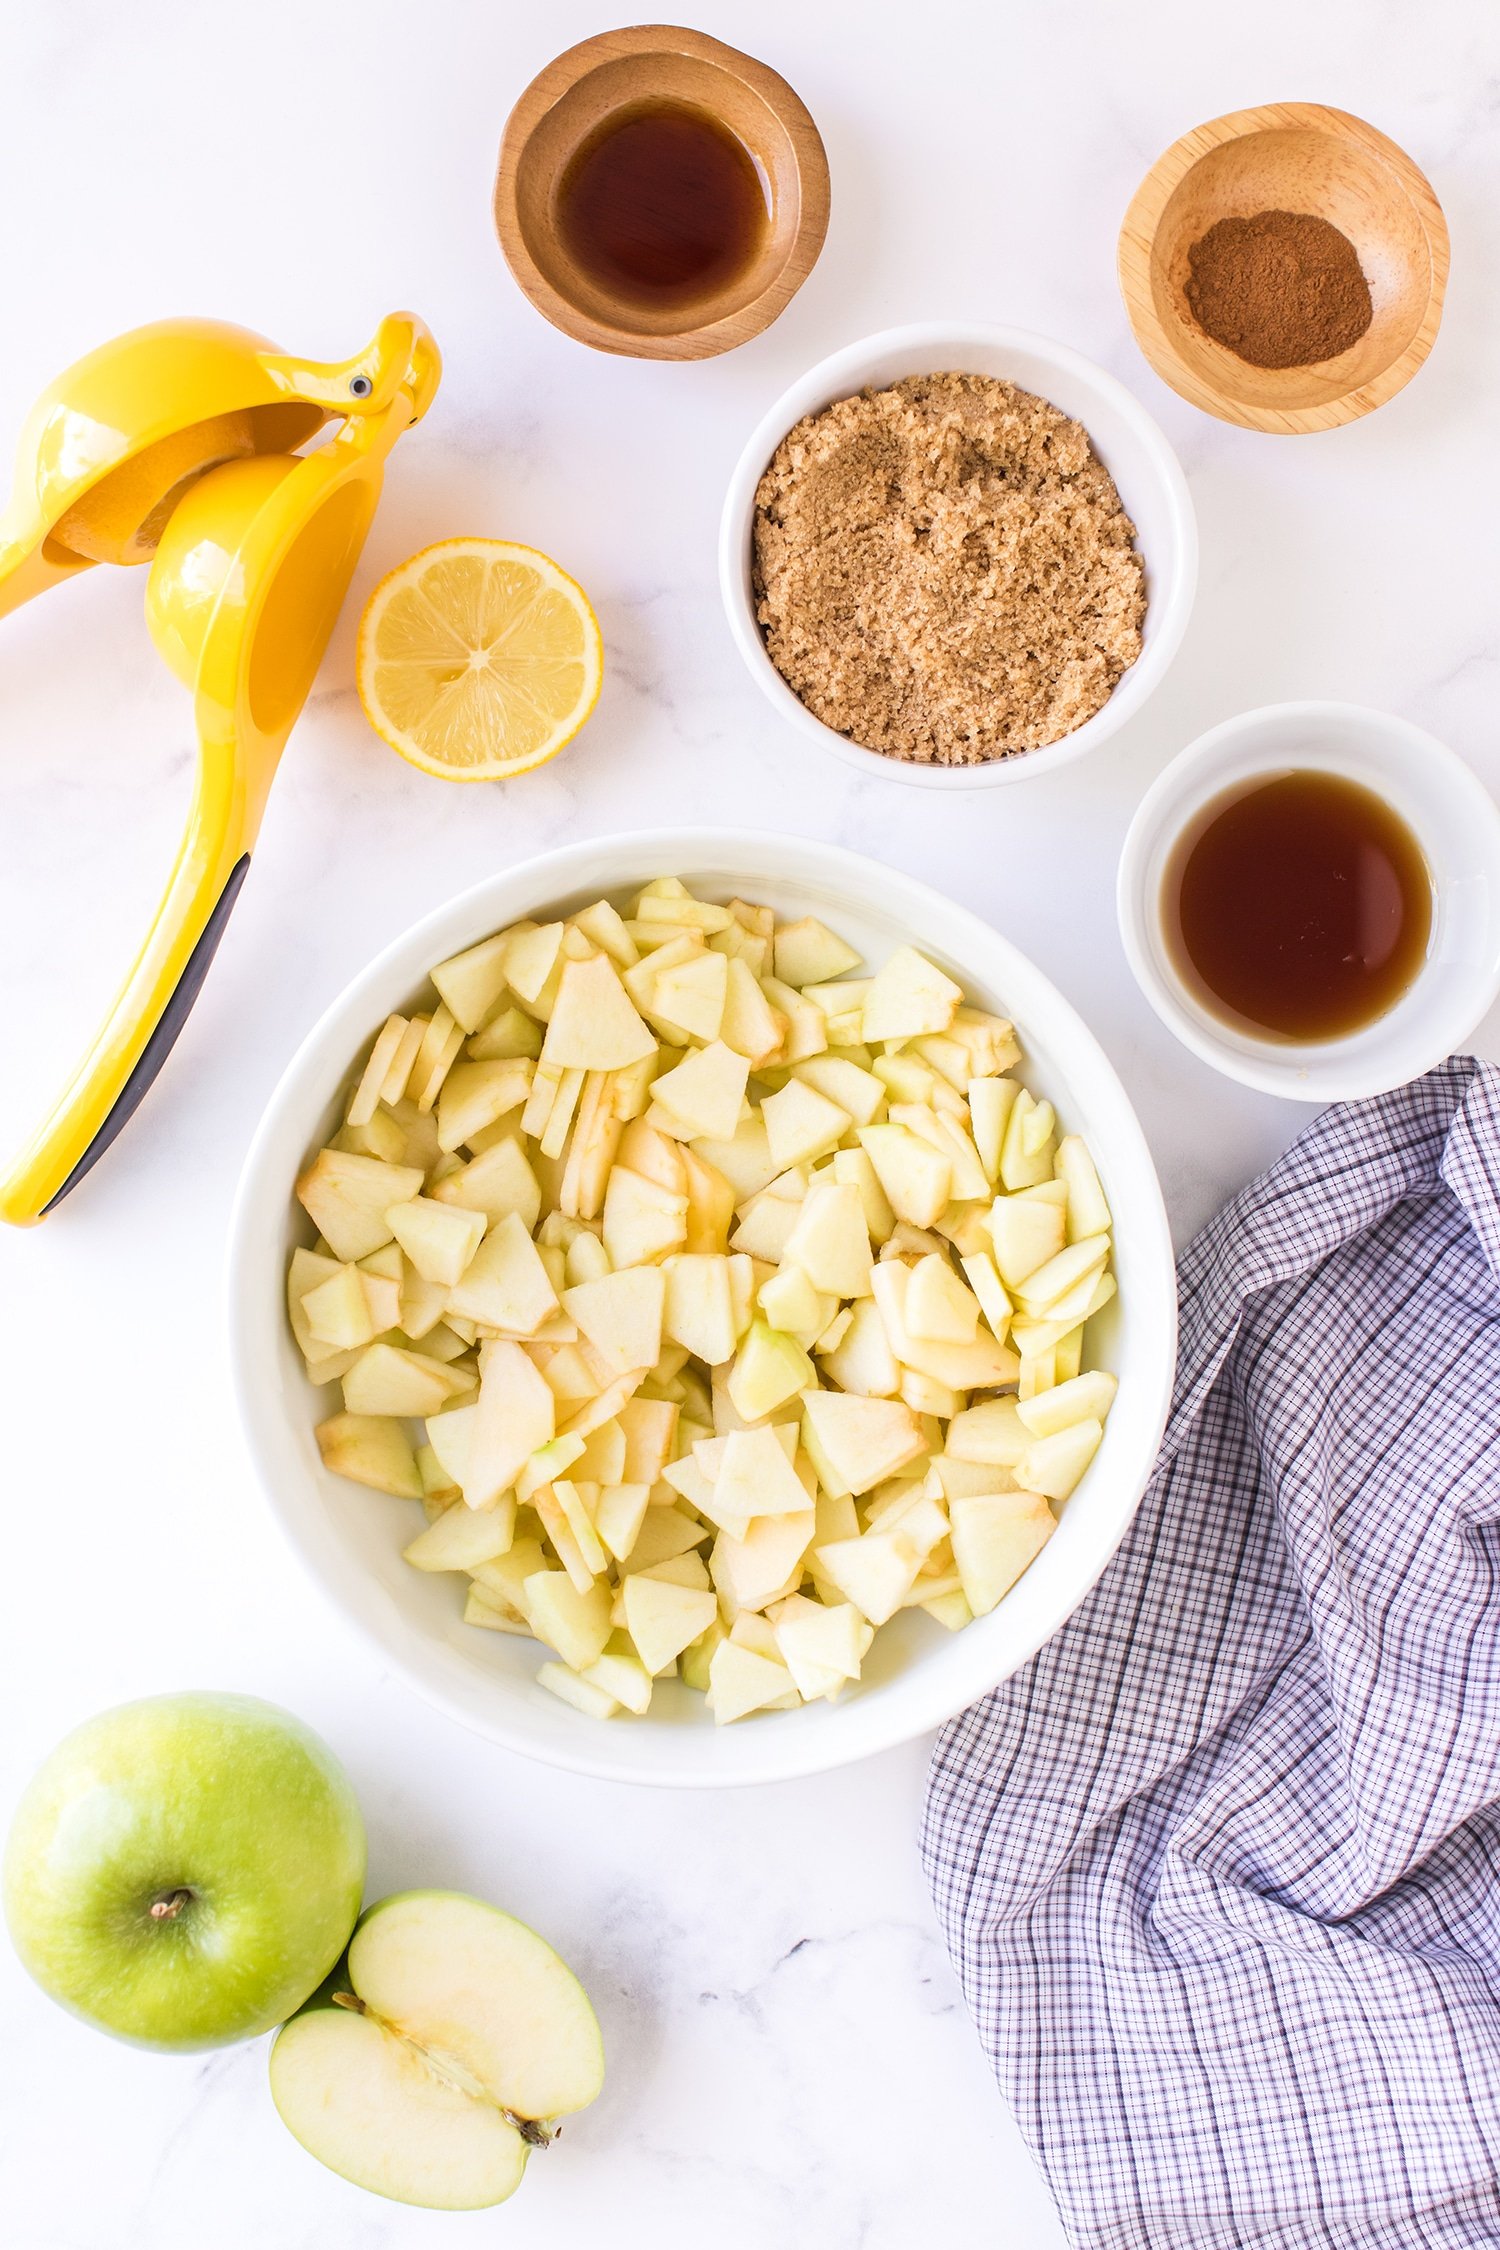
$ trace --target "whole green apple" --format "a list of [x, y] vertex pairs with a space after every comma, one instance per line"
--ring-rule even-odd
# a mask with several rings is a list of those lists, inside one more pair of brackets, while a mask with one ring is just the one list
[[31, 1782], [17, 1809], [4, 1857], [3, 1892], [6, 1919], [22, 1964], [49, 1995], [96, 2026], [122, 2039], [171, 2051], [213, 2047], [255, 2036], [284, 2021], [338, 1962], [358, 1915], [366, 1864], [365, 1827], [348, 1776], [319, 1737], [290, 1714], [255, 1697], [201, 1692], [146, 1699], [102, 1713], [62, 1741]]

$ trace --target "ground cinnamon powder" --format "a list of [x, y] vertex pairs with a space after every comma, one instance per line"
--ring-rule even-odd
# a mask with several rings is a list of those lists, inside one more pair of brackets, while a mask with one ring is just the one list
[[1371, 294], [1353, 245], [1339, 229], [1317, 215], [1269, 209], [1248, 217], [1227, 217], [1215, 223], [1188, 251], [1187, 302], [1203, 331], [1249, 364], [1269, 370], [1315, 365], [1347, 350], [1368, 331], [1373, 313]]

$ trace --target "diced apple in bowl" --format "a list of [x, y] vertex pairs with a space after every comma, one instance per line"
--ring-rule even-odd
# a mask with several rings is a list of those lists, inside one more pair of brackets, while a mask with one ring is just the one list
[[[959, 983], [909, 944], [870, 964], [814, 915], [779, 923], [769, 907], [696, 898], [673, 877], [547, 923], [521, 922], [433, 968], [432, 992], [383, 1024], [355, 1066], [339, 1132], [309, 1159], [295, 1190], [318, 1238], [292, 1253], [287, 1310], [310, 1383], [339, 1391], [316, 1434], [330, 1472], [421, 1508], [401, 1551], [414, 1570], [454, 1576], [465, 1623], [536, 1644], [536, 1683], [591, 1719], [648, 1716], [661, 1683], [701, 1694], [718, 1725], [853, 1693], [875, 1633], [906, 1610], [954, 1632], [991, 1613], [1041, 1551], [1102, 1442], [1116, 1379], [1089, 1359], [1091, 1323], [1114, 1295], [1110, 1209], [1090, 1150], [1015, 1072], [1022, 1055], [1012, 1024], [967, 1002]], [[499, 2183], [516, 2150], [474, 2126], [475, 2175]]]

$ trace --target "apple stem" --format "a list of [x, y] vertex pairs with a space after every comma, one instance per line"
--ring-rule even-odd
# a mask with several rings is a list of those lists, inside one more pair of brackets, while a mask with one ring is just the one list
[[151, 1919], [156, 1923], [174, 1921], [191, 1901], [194, 1894], [190, 1888], [180, 1887], [168, 1892], [164, 1892], [152, 1901], [148, 1911]]
[[365, 2001], [352, 1992], [340, 1990], [334, 1992], [331, 1996], [333, 2004], [362, 2015], [367, 2012]]

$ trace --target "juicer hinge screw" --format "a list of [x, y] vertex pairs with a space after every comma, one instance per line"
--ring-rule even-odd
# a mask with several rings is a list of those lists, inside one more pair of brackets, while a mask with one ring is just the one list
[[367, 397], [374, 387], [371, 379], [368, 375], [360, 374], [354, 376], [350, 379], [349, 388], [351, 395], [357, 398]]

